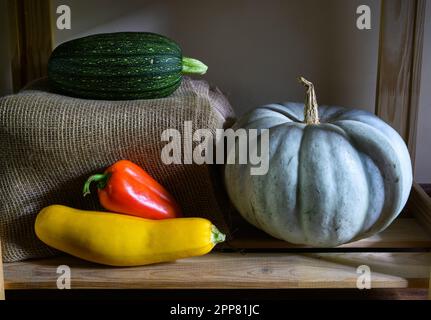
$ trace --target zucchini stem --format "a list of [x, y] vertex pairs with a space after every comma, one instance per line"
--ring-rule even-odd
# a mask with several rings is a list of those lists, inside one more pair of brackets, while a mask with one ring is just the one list
[[200, 61], [196, 59], [186, 57], [182, 57], [182, 73], [185, 74], [198, 74], [202, 75], [205, 74], [208, 68], [205, 64]]
[[224, 242], [226, 238], [226, 235], [221, 232], [213, 225], [212, 224], [211, 233], [211, 240], [214, 245], [218, 244], [219, 243]]

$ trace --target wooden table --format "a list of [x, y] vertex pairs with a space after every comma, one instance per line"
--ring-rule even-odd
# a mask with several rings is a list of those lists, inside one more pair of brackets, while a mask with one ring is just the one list
[[[359, 274], [357, 268], [362, 265], [367, 265], [371, 270], [371, 288], [429, 288], [431, 260], [431, 236], [426, 233], [415, 219], [404, 218], [398, 220], [385, 231], [378, 235], [335, 249], [326, 252], [322, 249], [299, 248], [261, 234], [247, 240], [245, 230], [243, 235], [223, 248], [224, 251], [217, 251], [204, 256], [179, 260], [175, 262], [137, 267], [119, 268], [98, 265], [67, 256], [48, 259], [35, 260], [13, 263], [5, 263], [4, 268], [6, 289], [57, 289], [57, 269], [58, 265], [68, 265], [71, 270], [71, 289], [78, 289], [213, 289], [230, 288], [253, 289], [263, 288], [280, 289], [305, 288], [333, 288], [356, 289]], [[264, 250], [258, 249], [262, 242], [266, 245]], [[380, 249], [384, 244], [384, 252]], [[245, 250], [237, 250], [242, 246]]]

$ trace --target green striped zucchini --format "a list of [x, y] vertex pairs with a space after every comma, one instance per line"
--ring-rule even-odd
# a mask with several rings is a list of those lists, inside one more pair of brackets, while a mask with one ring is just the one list
[[162, 98], [170, 95], [178, 88], [185, 73], [196, 74], [204, 74], [208, 67], [196, 59], [183, 57], [181, 48], [172, 40], [164, 36], [152, 33], [140, 32], [119, 32], [93, 35], [69, 41], [58, 46], [51, 54], [48, 65], [48, 76], [52, 87], [56, 90], [66, 94], [82, 98], [116, 100]]

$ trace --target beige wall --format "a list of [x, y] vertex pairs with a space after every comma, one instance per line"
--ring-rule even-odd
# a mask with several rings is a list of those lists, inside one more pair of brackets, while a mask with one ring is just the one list
[[[237, 113], [241, 114], [264, 103], [290, 100], [303, 101], [303, 89], [296, 81], [297, 75], [304, 75], [316, 84], [320, 103], [329, 103], [374, 110], [377, 60], [379, 1], [371, 0], [358, 1], [354, 0], [298, 0], [294, 1], [278, 0], [223, 0], [213, 1], [191, 0], [180, 1], [176, 0], [96, 0], [92, 1], [68, 0], [55, 0], [54, 4], [69, 4], [72, 11], [72, 31], [56, 31], [57, 43], [92, 33], [130, 30], [159, 32], [174, 38], [182, 45], [184, 54], [204, 60], [209, 66], [209, 73], [205, 76], [211, 83], [220, 87], [228, 96]], [[369, 4], [372, 11], [372, 31], [359, 31], [356, 27], [356, 7], [361, 4]]]

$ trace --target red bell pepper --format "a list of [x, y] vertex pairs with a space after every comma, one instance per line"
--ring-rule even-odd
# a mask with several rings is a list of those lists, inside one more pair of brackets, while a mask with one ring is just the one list
[[181, 212], [180, 208], [168, 191], [139, 166], [127, 160], [121, 160], [112, 165], [102, 174], [96, 174], [89, 177], [84, 186], [83, 190], [84, 196], [90, 193], [90, 185], [93, 181], [97, 183], [99, 201], [104, 208], [110, 211], [137, 216], [150, 219], [160, 219], [173, 218], [181, 216]]

